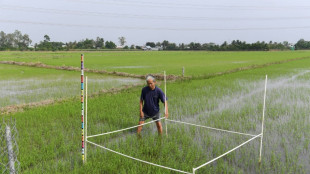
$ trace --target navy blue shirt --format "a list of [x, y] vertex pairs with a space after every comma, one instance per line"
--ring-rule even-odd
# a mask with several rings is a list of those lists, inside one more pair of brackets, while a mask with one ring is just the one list
[[140, 100], [144, 101], [143, 112], [149, 116], [155, 116], [159, 111], [160, 110], [159, 105], [159, 98], [164, 104], [165, 100], [165, 95], [161, 89], [158, 87], [156, 85], [154, 90], [152, 90], [147, 86], [142, 89]]

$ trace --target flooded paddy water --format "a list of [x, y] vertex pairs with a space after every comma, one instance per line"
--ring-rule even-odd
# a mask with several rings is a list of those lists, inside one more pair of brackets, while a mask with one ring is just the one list
[[[41, 73], [35, 71], [42, 71], [42, 68], [22, 67], [22, 70], [16, 70], [16, 72], [14, 73], [23, 74], [31, 72], [32, 73], [23, 78], [17, 77], [9, 77], [10, 75], [4, 78], [0, 78], [0, 86], [2, 87], [0, 91], [1, 100], [0, 101], [0, 108], [11, 105], [25, 104], [35, 102], [39, 102], [44, 100], [65, 98], [72, 97], [76, 97], [80, 96], [81, 92], [80, 82], [80, 72], [75, 72], [58, 70], [54, 70], [44, 69], [44, 73], [49, 75], [41, 75]], [[129, 86], [136, 84], [142, 84], [144, 80], [133, 78], [129, 78], [121, 77], [90, 73], [87, 73], [88, 79], [88, 94], [98, 93], [103, 90], [107, 91], [113, 88], [119, 88], [125, 85]], [[0, 65], [3, 66], [8, 66], [13, 69], [15, 67], [11, 65]]]

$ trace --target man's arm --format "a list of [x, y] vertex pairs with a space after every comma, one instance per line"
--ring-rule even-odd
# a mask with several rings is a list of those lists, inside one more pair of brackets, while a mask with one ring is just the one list
[[167, 119], [169, 114], [168, 111], [168, 101], [166, 99], [165, 104], [165, 116]]
[[140, 117], [143, 118], [144, 117], [143, 108], [143, 100], [140, 100]]

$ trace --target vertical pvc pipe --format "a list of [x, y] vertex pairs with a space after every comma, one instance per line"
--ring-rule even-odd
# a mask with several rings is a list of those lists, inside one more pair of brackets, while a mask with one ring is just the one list
[[84, 144], [85, 148], [85, 163], [87, 159], [87, 92], [88, 88], [87, 83], [87, 77], [86, 75], [85, 82], [85, 140]]
[[259, 163], [261, 163], [262, 147], [263, 137], [264, 125], [265, 109], [266, 98], [267, 82], [267, 76], [266, 74], [265, 85], [264, 98], [263, 103], [263, 107], [262, 122], [261, 136], [260, 149]]
[[82, 124], [81, 122], [82, 134], [82, 158], [83, 162], [85, 162], [84, 153], [85, 152], [84, 149], [84, 143], [85, 145], [84, 138], [84, 56], [85, 55], [81, 54], [81, 116]]
[[195, 174], [195, 170], [196, 171], [194, 167], [193, 169], [193, 174]]
[[4, 136], [6, 136], [7, 148], [8, 154], [9, 166], [10, 170], [10, 174], [14, 174], [16, 173], [15, 166], [14, 154], [12, 140], [11, 130], [9, 126], [6, 126], [5, 131], [6, 135]]
[[[166, 85], [166, 71], [164, 71], [164, 76], [165, 90], [164, 88], [165, 92], [165, 116], [166, 118], [167, 108], [167, 100]], [[168, 135], [167, 130], [167, 122], [165, 118], [166, 135], [167, 136]]]

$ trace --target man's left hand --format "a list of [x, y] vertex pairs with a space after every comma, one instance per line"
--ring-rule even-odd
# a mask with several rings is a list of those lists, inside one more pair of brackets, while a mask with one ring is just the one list
[[165, 115], [166, 120], [168, 118], [169, 114], [167, 112]]

